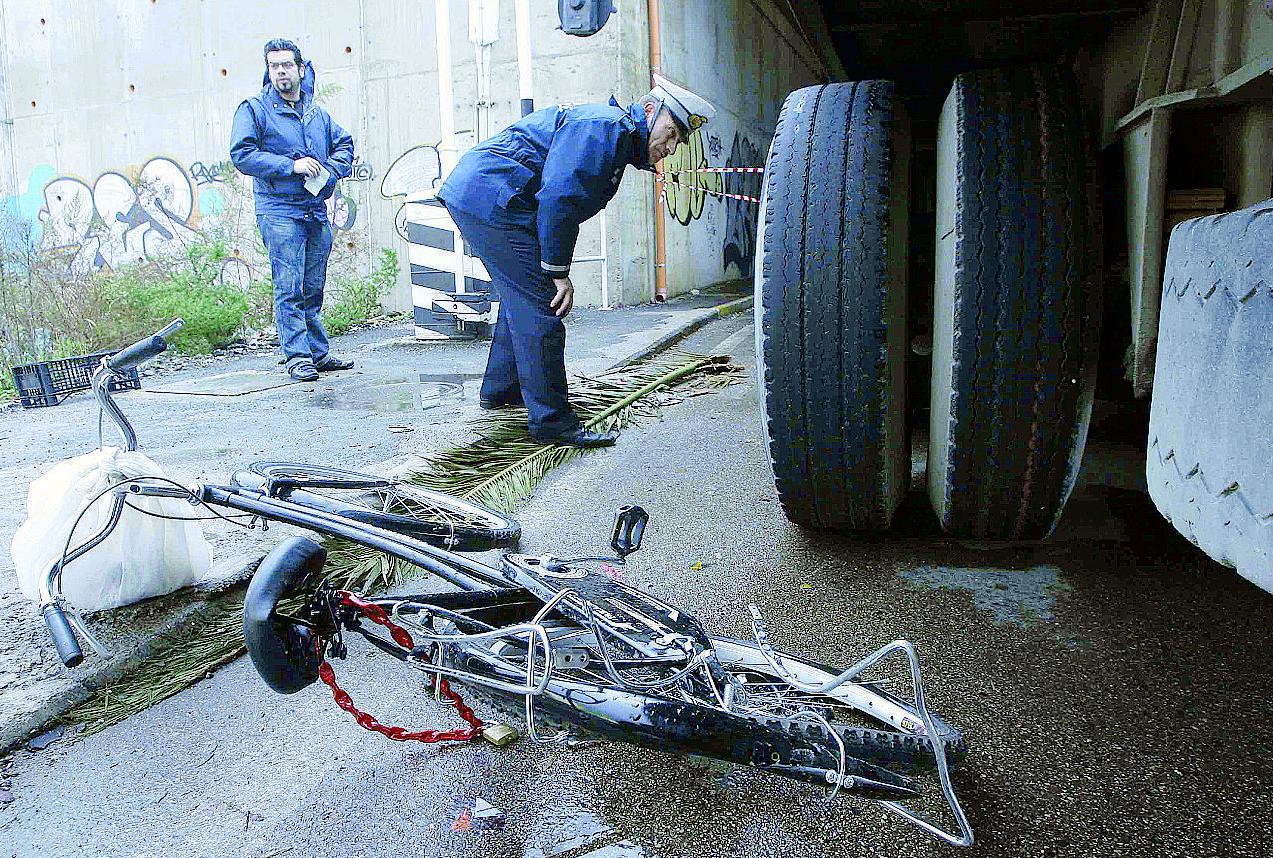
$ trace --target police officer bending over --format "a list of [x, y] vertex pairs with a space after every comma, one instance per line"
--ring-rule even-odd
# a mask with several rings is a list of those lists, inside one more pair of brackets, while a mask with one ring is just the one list
[[564, 358], [565, 328], [562, 320], [573, 307], [574, 289], [568, 274], [581, 223], [595, 216], [615, 196], [626, 165], [650, 170], [715, 114], [714, 106], [690, 92], [656, 76], [656, 85], [646, 97], [624, 109], [613, 98], [608, 106], [549, 107], [534, 112], [465, 153], [438, 193], [468, 244], [485, 265], [501, 304], [480, 395], [480, 406], [487, 410], [526, 405], [530, 434], [541, 443], [588, 447], [612, 446], [616, 435], [587, 431], [570, 407]]

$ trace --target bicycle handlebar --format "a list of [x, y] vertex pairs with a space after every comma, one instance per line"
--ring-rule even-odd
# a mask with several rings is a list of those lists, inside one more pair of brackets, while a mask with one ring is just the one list
[[67, 667], [74, 667], [83, 661], [83, 653], [73, 629], [62, 608], [57, 604], [49, 604], [43, 607], [43, 616], [44, 620], [59, 656]]
[[166, 339], [182, 327], [185, 322], [181, 319], [176, 319], [162, 330], [151, 336], [138, 341], [124, 348], [107, 359], [107, 366], [114, 371], [123, 371], [136, 366], [158, 355], [167, 349]]

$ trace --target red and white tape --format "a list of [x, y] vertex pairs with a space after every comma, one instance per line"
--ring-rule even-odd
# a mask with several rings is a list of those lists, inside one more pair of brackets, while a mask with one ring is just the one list
[[765, 167], [729, 167], [709, 168], [693, 168], [682, 170], [668, 171], [675, 173], [681, 173], [686, 172], [693, 173], [697, 172], [702, 173], [744, 173], [761, 174], [765, 172]]
[[673, 187], [680, 188], [692, 191], [698, 191], [709, 194], [726, 198], [751, 202], [759, 204], [761, 199], [754, 197], [745, 195], [729, 193], [695, 185], [684, 184], [659, 177], [657, 180], [666, 187]]

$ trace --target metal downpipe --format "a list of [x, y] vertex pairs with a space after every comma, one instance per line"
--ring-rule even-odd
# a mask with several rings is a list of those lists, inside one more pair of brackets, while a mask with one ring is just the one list
[[[655, 277], [654, 300], [657, 304], [667, 301], [667, 275], [666, 271], [667, 249], [667, 241], [663, 194], [664, 185], [656, 179], [653, 190], [654, 200], [654, 233]], [[661, 17], [660, 0], [647, 0], [648, 5], [651, 87], [654, 74], [662, 74], [661, 63]], [[656, 164], [656, 177], [661, 175], [661, 171]]]

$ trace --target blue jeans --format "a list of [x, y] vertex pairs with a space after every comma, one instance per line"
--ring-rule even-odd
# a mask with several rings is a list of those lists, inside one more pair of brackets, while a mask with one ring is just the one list
[[332, 232], [326, 221], [313, 218], [294, 218], [276, 215], [257, 215], [257, 224], [270, 259], [274, 286], [274, 316], [281, 347], [289, 367], [302, 360], [321, 362], [329, 353], [328, 337], [320, 321], [328, 259], [332, 246]]

